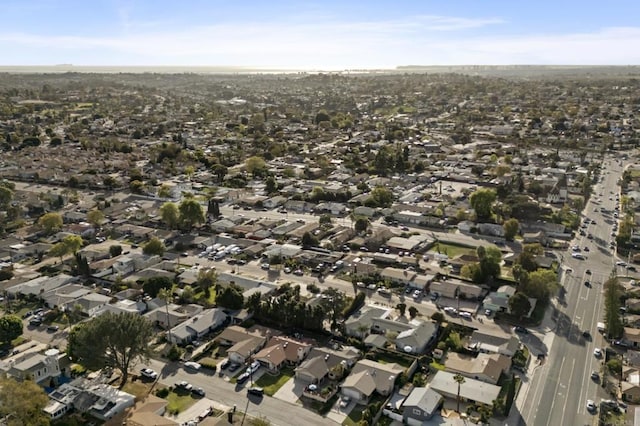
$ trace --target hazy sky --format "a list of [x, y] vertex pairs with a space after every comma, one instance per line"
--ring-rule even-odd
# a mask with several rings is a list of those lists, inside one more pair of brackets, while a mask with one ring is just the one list
[[517, 64], [551, 64], [640, 65], [640, 0], [506, 0], [392, 0], [300, 0], [296, 1], [256, 0], [0, 0], [0, 65], [48, 65], [66, 63], [77, 65], [130, 65], [239, 66], [302, 69], [390, 68], [400, 65]]

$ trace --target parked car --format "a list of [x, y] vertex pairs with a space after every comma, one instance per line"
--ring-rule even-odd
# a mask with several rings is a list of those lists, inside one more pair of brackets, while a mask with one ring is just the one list
[[459, 316], [466, 319], [470, 319], [472, 318], [472, 314], [469, 312], [464, 311], [460, 311], [459, 314]]
[[50, 325], [47, 327], [47, 331], [50, 332], [57, 332], [59, 330], [59, 326], [57, 325]]
[[247, 391], [248, 394], [259, 396], [263, 396], [264, 392], [264, 389], [259, 387], [250, 387]]
[[599, 373], [597, 371], [593, 371], [591, 374], [591, 379], [595, 381], [598, 381], [600, 378]]
[[249, 378], [249, 374], [246, 372], [245, 372], [238, 376], [236, 380], [237, 384], [242, 384], [248, 380]]
[[188, 361], [184, 363], [184, 367], [187, 368], [193, 369], [194, 370], [198, 370], [202, 367], [199, 363], [191, 361]]
[[525, 328], [521, 326], [515, 326], [513, 329], [514, 332], [524, 334], [528, 334], [529, 331]]
[[259, 361], [253, 361], [247, 369], [245, 373], [252, 374], [254, 373], [259, 369], [260, 365]]
[[587, 400], [586, 407], [589, 412], [593, 412], [592, 413], [597, 411], [597, 407], [593, 400]]
[[225, 359], [224, 361], [220, 363], [219, 368], [220, 366], [220, 370], [224, 370], [228, 368], [230, 366], [231, 362], [230, 363], [229, 359]]
[[351, 402], [351, 398], [347, 396], [342, 396], [340, 400], [340, 405], [339, 403], [340, 408], [346, 408], [349, 404]]
[[203, 397], [205, 396], [205, 392], [202, 388], [198, 387], [199, 388], [193, 388], [191, 391], [193, 394], [198, 396]]
[[596, 347], [593, 352], [594, 356], [598, 358], [600, 358], [602, 355], [602, 351], [601, 349]]
[[182, 381], [174, 385], [177, 387], [175, 388], [183, 389], [187, 391], [191, 391], [193, 389], [193, 385], [186, 381]]
[[229, 372], [233, 372], [237, 371], [240, 367], [240, 364], [232, 362], [231, 362], [228, 368]]
[[157, 379], [158, 375], [158, 373], [153, 370], [149, 368], [142, 368], [140, 372], [142, 377], [143, 377], [154, 380]]

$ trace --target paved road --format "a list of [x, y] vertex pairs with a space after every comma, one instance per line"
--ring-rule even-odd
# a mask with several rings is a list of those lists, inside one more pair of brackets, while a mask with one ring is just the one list
[[152, 360], [146, 366], [158, 372], [160, 376], [159, 383], [169, 386], [181, 381], [185, 380], [197, 387], [202, 387], [208, 398], [230, 407], [236, 405], [238, 410], [255, 417], [266, 416], [272, 424], [282, 426], [294, 424], [304, 426], [315, 426], [321, 424], [331, 425], [336, 423], [330, 419], [319, 415], [310, 410], [304, 408], [300, 405], [290, 403], [274, 398], [266, 396], [262, 398], [247, 397], [246, 387], [239, 388], [216, 375], [211, 375], [186, 371], [177, 363], [165, 363], [160, 361]]
[[[585, 208], [585, 214], [597, 222], [586, 227], [587, 235], [576, 238], [571, 244], [580, 246], [587, 258], [583, 260], [573, 259], [568, 252], [563, 254], [564, 266], [572, 268], [573, 272], [564, 274], [562, 280], [566, 293], [563, 300], [559, 298], [555, 307], [555, 337], [546, 363], [538, 368], [527, 390], [526, 403], [520, 409], [526, 425], [549, 426], [562, 424], [581, 425], [591, 425], [594, 419], [586, 410], [587, 398], [597, 402], [608, 397], [601, 387], [590, 379], [590, 372], [600, 370], [601, 360], [592, 355], [595, 347], [603, 348], [606, 342], [596, 329], [596, 324], [603, 316], [602, 284], [609, 276], [615, 264], [615, 254], [609, 247], [612, 225], [605, 222], [605, 218], [599, 210], [600, 205], [612, 211], [615, 205], [615, 194], [619, 191], [616, 182], [623, 168], [609, 160], [605, 164], [604, 170], [609, 170], [602, 183], [596, 186], [594, 197], [603, 200], [598, 204], [592, 199]], [[585, 339], [582, 335], [583, 330], [590, 332], [593, 339]], [[585, 286], [585, 281], [590, 281], [591, 287]], [[588, 247], [589, 251], [585, 252], [583, 247]], [[593, 239], [587, 237], [592, 233]]]

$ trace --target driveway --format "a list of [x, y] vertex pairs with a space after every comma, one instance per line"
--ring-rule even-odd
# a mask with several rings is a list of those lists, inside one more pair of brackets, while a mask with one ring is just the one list
[[295, 376], [290, 379], [272, 396], [275, 398], [291, 403], [295, 404], [299, 400], [302, 395], [305, 386], [303, 382], [295, 380]]

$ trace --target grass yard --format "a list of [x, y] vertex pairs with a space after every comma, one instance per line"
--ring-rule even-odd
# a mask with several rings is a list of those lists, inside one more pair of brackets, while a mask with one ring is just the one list
[[128, 381], [123, 388], [123, 392], [124, 391], [131, 394], [135, 396], [137, 401], [144, 399], [147, 395], [151, 387], [152, 382], [146, 383], [139, 381], [132, 382]]
[[468, 247], [438, 242], [429, 250], [429, 253], [435, 253], [446, 254], [449, 258], [453, 258], [459, 255], [466, 254], [475, 254], [475, 250]]
[[344, 426], [358, 426], [362, 419], [362, 415], [366, 407], [364, 406], [356, 405], [345, 419], [342, 424]]
[[273, 396], [284, 384], [286, 382], [294, 376], [294, 371], [290, 367], [286, 367], [281, 370], [279, 375], [274, 376], [270, 374], [266, 373], [262, 375], [259, 379], [255, 381], [255, 385], [263, 388], [266, 395]]
[[168, 402], [168, 404], [166, 408], [169, 413], [176, 414], [182, 412], [188, 408], [196, 402], [196, 399], [192, 398], [191, 393], [185, 391], [177, 394], [174, 390], [171, 390], [166, 398]]
[[380, 352], [376, 354], [376, 361], [384, 364], [395, 363], [403, 367], [407, 368], [412, 364], [412, 360], [401, 357], [395, 357], [389, 354]]

